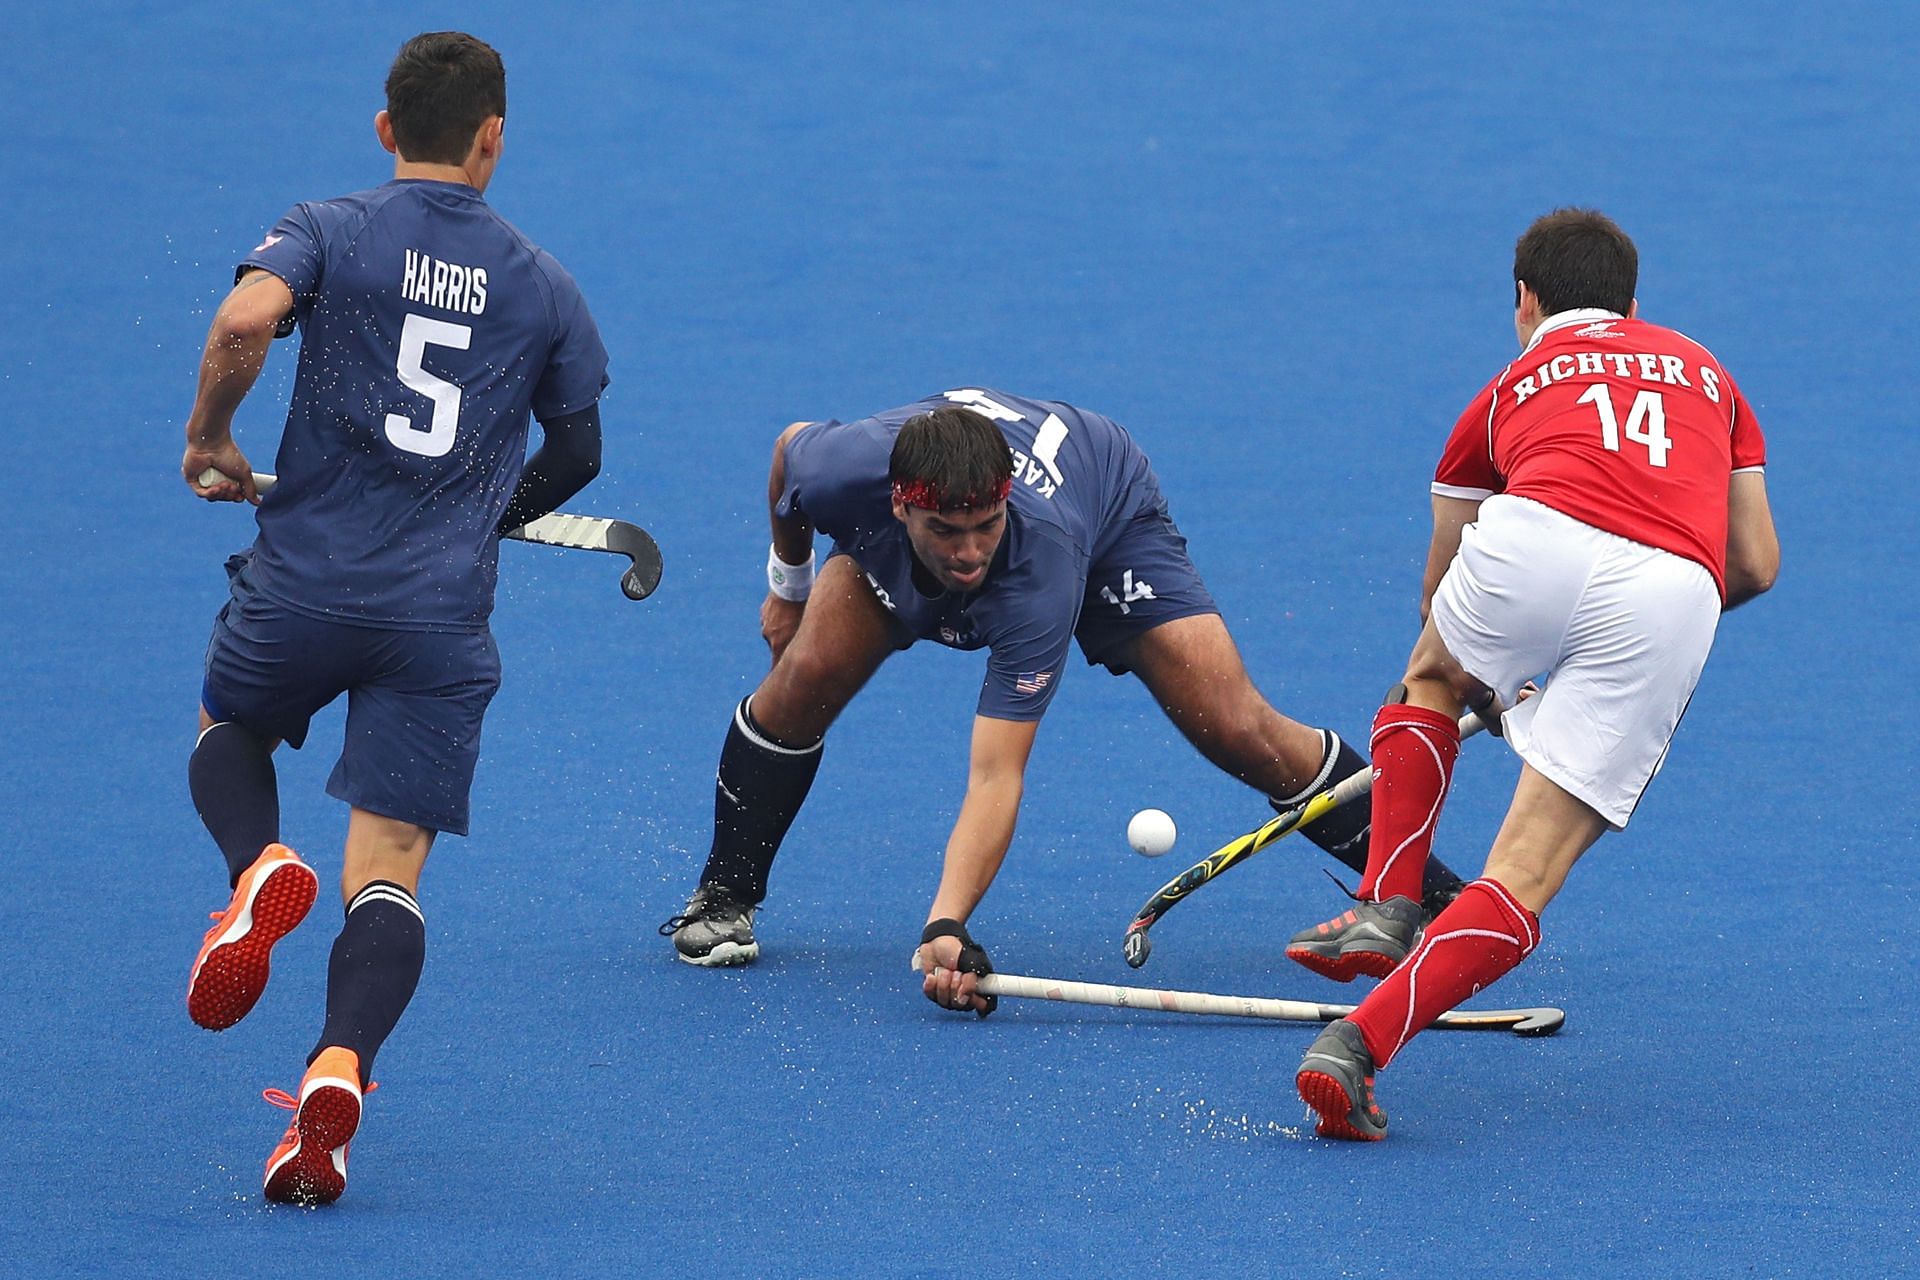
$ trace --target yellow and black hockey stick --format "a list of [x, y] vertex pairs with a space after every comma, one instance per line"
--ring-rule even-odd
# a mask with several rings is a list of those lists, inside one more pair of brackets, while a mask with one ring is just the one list
[[[1175, 905], [1210, 881], [1291, 832], [1310, 825], [1338, 806], [1366, 797], [1373, 783], [1372, 767], [1357, 771], [1330, 788], [1275, 816], [1251, 832], [1239, 836], [1160, 887], [1137, 912], [1123, 939], [1126, 962], [1135, 969], [1144, 965], [1151, 953], [1150, 928]], [[1469, 713], [1458, 721], [1462, 740], [1489, 727], [1478, 713]]]

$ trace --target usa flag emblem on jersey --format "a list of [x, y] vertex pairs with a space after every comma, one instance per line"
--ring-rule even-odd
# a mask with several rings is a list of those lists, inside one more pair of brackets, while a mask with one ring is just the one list
[[1038, 694], [1049, 685], [1053, 673], [1050, 670], [1019, 674], [1016, 678], [1014, 685], [1015, 692], [1024, 695]]

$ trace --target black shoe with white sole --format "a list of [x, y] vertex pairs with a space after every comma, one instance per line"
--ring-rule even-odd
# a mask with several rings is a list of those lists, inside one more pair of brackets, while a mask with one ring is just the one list
[[684, 912], [671, 918], [660, 927], [660, 935], [671, 937], [679, 958], [688, 963], [704, 966], [724, 966], [750, 963], [758, 956], [759, 948], [753, 934], [753, 919], [758, 907], [740, 902], [726, 885], [702, 885], [690, 898]]

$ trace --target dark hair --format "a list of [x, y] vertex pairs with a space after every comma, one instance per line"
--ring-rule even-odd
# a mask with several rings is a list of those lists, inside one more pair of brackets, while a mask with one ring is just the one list
[[489, 117], [506, 115], [506, 82], [502, 59], [492, 47], [470, 35], [458, 32], [431, 32], [415, 36], [403, 44], [386, 79], [387, 110], [398, 151], [405, 160], [417, 163], [457, 164], [465, 160], [479, 130]]
[[937, 409], [908, 420], [899, 431], [890, 456], [889, 477], [905, 504], [937, 510], [989, 507], [1005, 500], [1012, 475], [1012, 455], [1005, 438], [992, 422], [976, 411], [956, 406]]
[[1514, 267], [1516, 287], [1523, 282], [1537, 295], [1544, 312], [1549, 315], [1576, 308], [1599, 308], [1625, 315], [1633, 303], [1637, 282], [1637, 251], [1633, 242], [1611, 219], [1594, 209], [1562, 208], [1544, 215], [1532, 223], [1516, 244]]

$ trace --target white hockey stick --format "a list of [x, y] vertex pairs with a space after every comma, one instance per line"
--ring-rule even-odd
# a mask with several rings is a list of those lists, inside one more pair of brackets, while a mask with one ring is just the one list
[[[987, 996], [1036, 999], [1118, 1008], [1134, 1008], [1186, 1014], [1229, 1016], [1297, 1022], [1328, 1023], [1353, 1013], [1356, 1006], [1273, 998], [1225, 995], [1091, 983], [994, 973], [979, 978], [978, 991]], [[1431, 1026], [1441, 1029], [1470, 1030], [1510, 1030], [1519, 1036], [1545, 1036], [1557, 1032], [1565, 1021], [1565, 1012], [1555, 1007], [1496, 1010], [1455, 1010], [1441, 1015]]]

